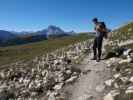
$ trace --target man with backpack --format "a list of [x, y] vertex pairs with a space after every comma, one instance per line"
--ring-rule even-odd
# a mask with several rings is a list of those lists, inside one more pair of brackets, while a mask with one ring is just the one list
[[96, 33], [96, 35], [94, 41], [93, 48], [94, 58], [93, 56], [92, 60], [96, 60], [98, 62], [101, 60], [102, 48], [103, 39], [104, 37], [107, 38], [107, 35], [108, 31], [104, 22], [99, 22], [97, 18], [95, 18], [92, 20], [95, 25], [95, 29], [94, 29]]

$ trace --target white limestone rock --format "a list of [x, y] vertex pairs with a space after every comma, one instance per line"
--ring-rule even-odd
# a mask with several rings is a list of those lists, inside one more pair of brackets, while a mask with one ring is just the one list
[[60, 83], [56, 85], [52, 88], [55, 90], [59, 90], [63, 87], [64, 83]]
[[133, 86], [130, 86], [130, 88], [129, 86], [125, 92], [127, 94], [133, 94]]
[[84, 95], [78, 97], [77, 100], [92, 100], [93, 99], [93, 95], [84, 94]]
[[120, 77], [121, 75], [121, 73], [118, 73], [112, 76], [116, 79]]
[[73, 72], [70, 70], [66, 70], [66, 74], [71, 74]]
[[96, 87], [96, 91], [99, 92], [103, 92], [105, 88], [105, 85], [99, 85]]
[[112, 64], [119, 62], [120, 59], [113, 57], [114, 58], [110, 58], [110, 59], [106, 61], [107, 67], [111, 67]]
[[119, 87], [120, 86], [116, 83], [114, 83], [114, 86], [117, 90]]
[[109, 92], [104, 98], [104, 100], [115, 100], [115, 97], [119, 95], [121, 93], [117, 90], [113, 90]]
[[124, 81], [124, 83], [128, 81], [130, 79], [127, 77], [122, 77], [119, 79], [121, 79], [123, 83]]
[[133, 59], [128, 55], [127, 57], [128, 58], [120, 61], [119, 60], [119, 64], [127, 63], [131, 63]]
[[111, 93], [109, 93], [105, 96], [104, 96], [103, 100], [114, 100], [113, 95], [112, 97]]
[[112, 86], [112, 85], [114, 81], [113, 79], [108, 79], [110, 80], [105, 81], [105, 85], [108, 86]]
[[49, 96], [48, 100], [56, 100], [55, 93], [51, 93]]
[[75, 81], [78, 77], [79, 76], [73, 76], [67, 80], [66, 79], [66, 83], [71, 83]]
[[132, 50], [133, 49], [127, 49], [127, 50], [123, 52], [124, 57], [125, 56], [128, 56], [129, 54]]
[[2, 70], [0, 73], [0, 78], [3, 78], [1, 79], [5, 78], [5, 74]]
[[133, 75], [129, 80], [129, 81], [133, 83]]

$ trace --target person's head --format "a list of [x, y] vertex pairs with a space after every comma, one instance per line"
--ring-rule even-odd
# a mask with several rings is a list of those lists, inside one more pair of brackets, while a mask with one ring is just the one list
[[98, 18], [93, 18], [93, 20], [92, 20], [94, 24], [97, 24], [98, 22]]

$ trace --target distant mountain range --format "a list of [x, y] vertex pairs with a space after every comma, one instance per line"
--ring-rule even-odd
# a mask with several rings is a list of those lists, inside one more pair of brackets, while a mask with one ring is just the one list
[[0, 30], [0, 46], [10, 45], [15, 44], [23, 44], [33, 42], [44, 40], [48, 39], [49, 38], [57, 38], [67, 36], [75, 35], [76, 33], [74, 31], [66, 32], [60, 28], [56, 26], [52, 25], [48, 26], [48, 28], [38, 31], [34, 32], [28, 32], [22, 31], [24, 32], [18, 32], [10, 31]]
[[38, 33], [36, 34], [42, 35], [46, 34], [48, 38], [51, 37], [59, 37], [71, 35], [75, 35], [75, 32], [74, 31], [68, 32], [66, 32], [60, 28], [52, 25], [51, 24], [48, 28], [40, 31], [35, 32]]
[[5, 42], [12, 39], [16, 38], [16, 35], [8, 31], [0, 30], [0, 42]]

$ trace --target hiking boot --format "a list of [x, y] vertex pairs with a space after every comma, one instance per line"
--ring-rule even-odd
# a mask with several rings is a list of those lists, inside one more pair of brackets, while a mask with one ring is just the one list
[[101, 62], [99, 61], [102, 59], [98, 58], [96, 60], [97, 62]]

